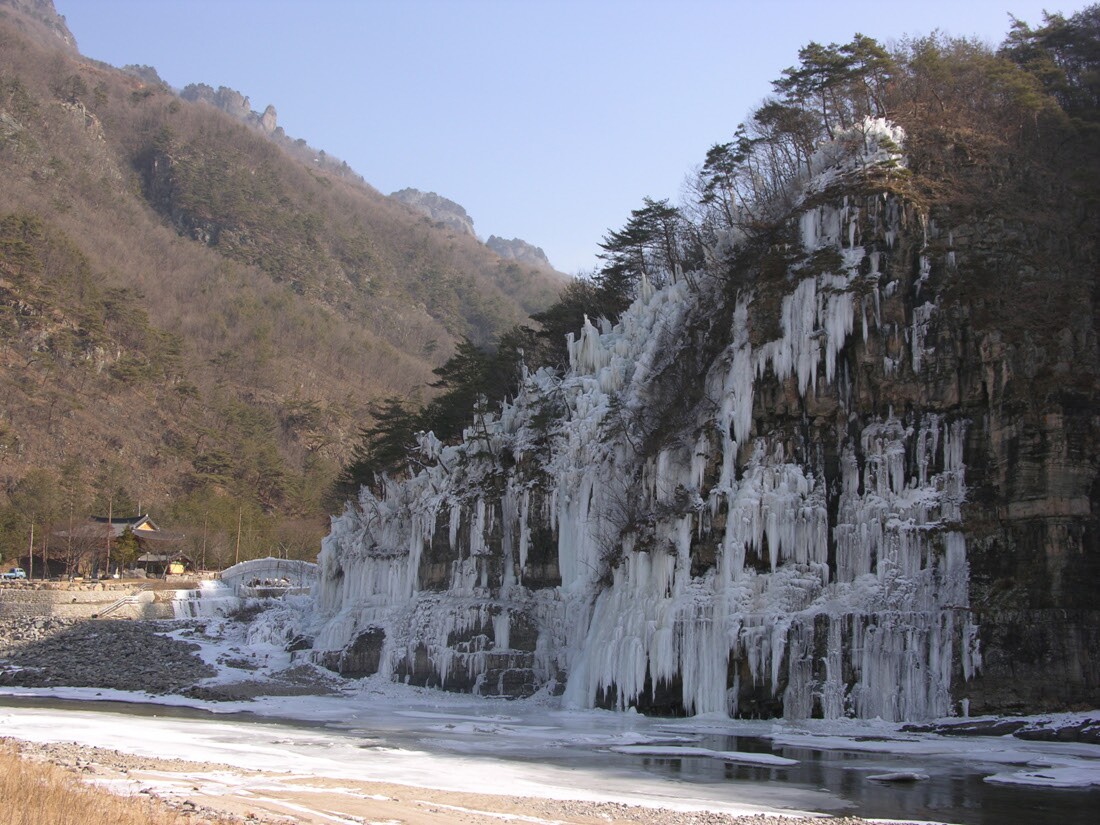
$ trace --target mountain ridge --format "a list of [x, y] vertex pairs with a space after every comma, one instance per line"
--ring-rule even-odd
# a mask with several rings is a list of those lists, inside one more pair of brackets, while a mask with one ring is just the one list
[[[0, 522], [7, 547], [20, 547], [31, 517], [48, 524], [68, 513], [108, 508], [108, 497], [156, 511], [163, 523], [185, 525], [195, 542], [209, 525], [211, 558], [224, 557], [243, 518], [246, 553], [267, 552], [280, 543], [310, 556], [330, 507], [332, 483], [375, 404], [388, 395], [415, 397], [432, 379], [432, 372], [464, 337], [484, 344], [549, 303], [561, 285], [556, 275], [501, 260], [482, 245], [429, 227], [345, 170], [317, 164], [305, 141], [273, 141], [260, 123], [249, 125], [202, 102], [184, 101], [146, 71], [117, 69], [79, 56], [48, 1], [7, 0], [0, 9], [0, 127], [0, 294], [3, 298], [0, 382], [7, 399], [0, 421], [0, 474], [8, 498]], [[31, 496], [35, 513], [15, 505]]]

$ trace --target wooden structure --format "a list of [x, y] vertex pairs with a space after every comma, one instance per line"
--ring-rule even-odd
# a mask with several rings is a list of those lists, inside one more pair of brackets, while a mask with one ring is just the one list
[[158, 553], [154, 552], [141, 554], [136, 560], [135, 566], [144, 570], [148, 576], [180, 575], [189, 572], [194, 572], [198, 567], [189, 556], [179, 552]]
[[78, 546], [84, 562], [81, 566], [88, 572], [101, 571], [104, 576], [111, 567], [117, 568], [117, 561], [112, 556], [108, 566], [108, 553], [112, 554], [117, 543], [129, 532], [137, 542], [136, 566], [144, 566], [149, 575], [161, 575], [167, 570], [172, 573], [172, 565], [182, 565], [180, 572], [194, 568], [194, 563], [178, 549], [185, 537], [182, 533], [160, 529], [148, 514], [129, 517], [93, 517], [69, 530], [55, 531], [54, 536], [72, 546]]

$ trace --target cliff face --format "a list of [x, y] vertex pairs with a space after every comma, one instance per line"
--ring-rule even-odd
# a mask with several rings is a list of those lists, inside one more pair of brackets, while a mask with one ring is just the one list
[[486, 245], [499, 256], [507, 260], [515, 260], [520, 262], [549, 268], [551, 265], [544, 251], [539, 247], [534, 246], [521, 239], [515, 238], [509, 240], [492, 234], [486, 241]]
[[43, 25], [50, 35], [69, 49], [75, 52], [77, 48], [76, 40], [68, 28], [64, 16], [57, 13], [53, 0], [0, 0], [0, 6], [8, 6]]
[[433, 192], [423, 192], [411, 187], [391, 193], [391, 197], [409, 206], [428, 217], [433, 221], [461, 235], [476, 237], [472, 219], [461, 205]]
[[[722, 238], [713, 253], [729, 257], [722, 278], [699, 273], [641, 296], [615, 327], [587, 325], [570, 347], [571, 368], [562, 380], [546, 370], [530, 375], [514, 404], [480, 418], [459, 447], [442, 447], [429, 433], [420, 444], [425, 469], [378, 500], [368, 492], [337, 521], [324, 545], [315, 657], [335, 669], [358, 674], [376, 672], [449, 689], [521, 695], [548, 684], [574, 706], [636, 707], [659, 712], [915, 719], [965, 712], [1061, 708], [1100, 701], [1100, 674], [1087, 655], [1100, 627], [1090, 586], [1097, 574], [1097, 350], [1088, 276], [1049, 268], [1018, 269], [1020, 255], [1037, 262], [1052, 238], [1037, 227], [994, 219], [952, 226], [950, 210], [917, 206], [893, 150], [903, 137], [881, 121], [869, 130], [857, 162], [843, 159], [805, 183], [791, 218], [760, 244]], [[1048, 306], [1006, 328], [996, 303], [1006, 296], [982, 274], [999, 265], [1018, 290], [1042, 283], [1061, 323], [1045, 325]]]
[[251, 109], [250, 99], [234, 89], [219, 85], [217, 91], [207, 84], [200, 83], [187, 85], [180, 93], [180, 97], [191, 102], [202, 101], [219, 109], [237, 119], [258, 127], [266, 134], [271, 135], [277, 131], [277, 113], [275, 107], [269, 104], [262, 113], [256, 112]]

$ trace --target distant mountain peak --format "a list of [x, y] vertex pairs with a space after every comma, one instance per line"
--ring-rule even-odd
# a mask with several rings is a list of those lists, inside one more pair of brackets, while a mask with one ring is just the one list
[[76, 40], [68, 28], [64, 16], [59, 14], [55, 8], [53, 0], [0, 0], [0, 7], [8, 6], [41, 23], [53, 34], [73, 50], [77, 50]]

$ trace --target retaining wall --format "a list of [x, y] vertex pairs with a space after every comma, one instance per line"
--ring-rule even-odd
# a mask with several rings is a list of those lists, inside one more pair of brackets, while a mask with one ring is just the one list
[[[0, 587], [0, 620], [21, 617], [44, 617], [51, 616], [75, 619], [91, 619], [103, 616], [115, 619], [174, 619], [172, 602], [177, 590], [144, 590], [140, 585], [98, 584], [97, 585], [63, 583], [40, 584], [6, 583]], [[128, 601], [118, 605], [123, 598]]]

